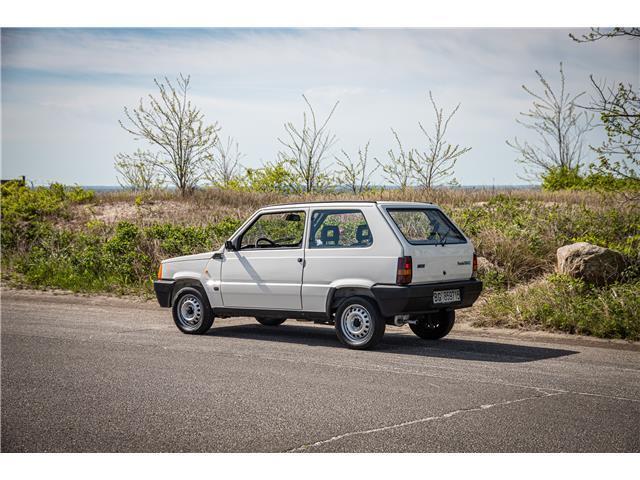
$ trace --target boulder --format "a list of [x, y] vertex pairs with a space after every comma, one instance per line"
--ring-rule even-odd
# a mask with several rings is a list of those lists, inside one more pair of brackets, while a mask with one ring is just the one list
[[595, 245], [585, 242], [579, 242], [558, 248], [557, 253], [557, 272], [563, 274], [582, 279], [587, 282], [601, 285], [609, 283], [617, 279], [625, 268], [625, 257], [617, 251]]
[[478, 273], [482, 275], [486, 274], [490, 271], [501, 271], [502, 269], [486, 258], [478, 255], [477, 259], [478, 269]]

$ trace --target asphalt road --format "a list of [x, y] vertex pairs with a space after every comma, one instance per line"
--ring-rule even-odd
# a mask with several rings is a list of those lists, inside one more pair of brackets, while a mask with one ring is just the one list
[[640, 451], [640, 345], [577, 341], [570, 338], [474, 332], [467, 328], [455, 328], [450, 336], [438, 342], [426, 342], [412, 335], [408, 328], [389, 328], [377, 351], [350, 351], [339, 344], [332, 327], [289, 321], [279, 327], [264, 327], [251, 319], [217, 320], [207, 336], [182, 335], [173, 324], [168, 310], [127, 300], [2, 291], [1, 370], [1, 451], [281, 451], [307, 452], [416, 451], [425, 452], [562, 451]]

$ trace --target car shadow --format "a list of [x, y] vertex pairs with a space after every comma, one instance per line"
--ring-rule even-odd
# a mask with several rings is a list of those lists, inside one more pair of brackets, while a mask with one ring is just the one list
[[[411, 335], [387, 331], [382, 340], [372, 351], [379, 352], [427, 357], [456, 359], [472, 361], [515, 363], [529, 362], [572, 355], [580, 352], [564, 349], [520, 345], [480, 340], [457, 339], [448, 337], [435, 341], [424, 340]], [[298, 325], [290, 320], [281, 326], [271, 327], [258, 324], [221, 325], [218, 319], [207, 335], [217, 337], [237, 338], [284, 343], [302, 344], [316, 347], [345, 348], [339, 341], [332, 326], [312, 326]]]

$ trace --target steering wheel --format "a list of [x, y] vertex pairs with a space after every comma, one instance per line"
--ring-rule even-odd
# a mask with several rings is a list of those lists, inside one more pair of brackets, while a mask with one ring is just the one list
[[265, 237], [261, 237], [256, 240], [256, 247], [258, 247], [260, 242], [263, 241], [264, 241], [270, 244], [271, 246], [276, 247], [277, 247], [277, 243]]

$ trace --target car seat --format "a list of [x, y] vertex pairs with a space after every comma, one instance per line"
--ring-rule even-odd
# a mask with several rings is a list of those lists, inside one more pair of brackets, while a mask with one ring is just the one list
[[356, 232], [356, 245], [361, 246], [369, 246], [372, 242], [372, 237], [371, 232], [367, 224], [362, 224], [357, 227]]
[[338, 226], [325, 225], [322, 228], [320, 237], [323, 245], [326, 246], [338, 246], [339, 242], [340, 235]]

